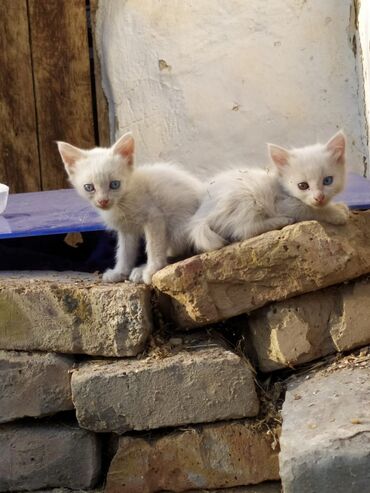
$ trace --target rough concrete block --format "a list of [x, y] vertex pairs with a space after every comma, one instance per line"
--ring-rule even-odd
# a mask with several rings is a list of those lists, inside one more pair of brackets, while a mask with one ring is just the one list
[[302, 378], [289, 385], [282, 411], [283, 417], [282, 435], [280, 440], [281, 450], [279, 458], [280, 464], [280, 472], [284, 493], [296, 493], [331, 492], [342, 493], [370, 491], [370, 422], [369, 418], [370, 400], [370, 368], [346, 368], [330, 374], [318, 374], [308, 379]]
[[[212, 490], [190, 490], [186, 493], [282, 493], [281, 484], [277, 482], [270, 482], [268, 483], [262, 483], [257, 485], [249, 486], [244, 486], [231, 488]], [[166, 493], [165, 491], [161, 493]]]
[[181, 327], [189, 327], [208, 324], [257, 309], [271, 302], [282, 300], [358, 277], [370, 272], [370, 211], [351, 214], [348, 224], [343, 226], [334, 226], [314, 221], [298, 223], [278, 231], [272, 231], [246, 241], [234, 244], [213, 252], [202, 254], [166, 267], [153, 276], [153, 284], [161, 292], [165, 294], [170, 302], [173, 316]]
[[71, 425], [34, 423], [30, 424], [8, 424], [0, 426], [0, 491], [11, 491], [34, 490], [58, 487], [77, 489], [91, 488], [96, 485], [100, 472], [100, 450], [98, 438], [95, 434]]
[[257, 431], [252, 421], [236, 421], [228, 423], [205, 425], [187, 429], [181, 432], [175, 432], [158, 438], [120, 437], [117, 452], [110, 466], [105, 489], [106, 493], [154, 493], [161, 490], [181, 492], [196, 489], [216, 489], [258, 483], [263, 481], [279, 479], [278, 458], [278, 449], [272, 450], [272, 439], [265, 432]]
[[31, 353], [0, 350], [0, 423], [11, 421], [23, 417], [36, 417], [53, 414], [62, 411], [73, 409], [70, 384], [70, 371], [74, 362], [73, 358], [51, 353]]
[[[269, 482], [251, 486], [245, 486], [232, 488], [213, 490], [188, 490], [187, 493], [281, 493], [281, 484], [277, 482]], [[75, 490], [71, 492], [71, 490], [64, 488], [56, 488], [51, 490], [39, 490], [38, 493], [102, 493], [103, 490], [99, 489], [91, 490]], [[168, 491], [158, 493], [176, 493], [167, 490]]]
[[252, 372], [247, 363], [237, 355], [217, 342], [196, 341], [194, 338], [192, 344], [185, 349], [178, 349], [163, 359], [148, 357], [138, 360], [134, 359], [115, 361], [94, 361], [85, 363], [73, 372], [71, 383], [73, 401], [76, 408], [77, 418], [82, 427], [96, 431], [112, 431], [118, 433], [123, 433], [129, 430], [146, 430], [156, 428], [253, 416], [258, 413], [259, 405]]
[[370, 343], [370, 281], [363, 280], [357, 282], [326, 289], [269, 305], [252, 313], [249, 319], [251, 341], [257, 355], [260, 369], [266, 372], [311, 361], [336, 351], [344, 351], [365, 345]]
[[127, 282], [114, 285], [102, 283], [97, 277], [89, 274], [74, 273], [36, 272], [8, 273], [0, 273], [0, 349], [37, 350], [109, 356], [132, 356], [141, 351], [152, 328], [150, 297], [150, 288]]

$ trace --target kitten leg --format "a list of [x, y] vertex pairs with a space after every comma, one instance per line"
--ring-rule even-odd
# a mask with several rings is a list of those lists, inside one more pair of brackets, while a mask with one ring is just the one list
[[135, 234], [125, 234], [121, 232], [118, 232], [118, 246], [116, 256], [116, 263], [114, 269], [107, 269], [103, 275], [103, 282], [119, 282], [128, 279], [130, 273], [135, 265], [138, 252], [138, 248], [139, 236]]
[[167, 258], [166, 253], [167, 249], [166, 226], [162, 218], [156, 218], [156, 220], [150, 222], [144, 226], [144, 230], [146, 243], [147, 257], [148, 259], [146, 264], [135, 269], [134, 268], [129, 279], [136, 282], [143, 282], [147, 284], [151, 284], [152, 275], [166, 265], [167, 265]]
[[349, 209], [347, 205], [343, 203], [330, 203], [321, 210], [315, 210], [313, 215], [315, 220], [326, 222], [330, 224], [337, 225], [342, 225], [346, 224], [349, 218]]
[[133, 268], [129, 277], [129, 280], [135, 283], [142, 283], [143, 281], [143, 272], [147, 265], [148, 264], [143, 264], [139, 266], [134, 268]]

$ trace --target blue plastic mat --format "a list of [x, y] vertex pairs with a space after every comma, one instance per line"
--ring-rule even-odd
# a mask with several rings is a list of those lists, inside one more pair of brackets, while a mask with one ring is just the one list
[[370, 209], [370, 180], [363, 177], [354, 173], [349, 173], [346, 186], [344, 191], [336, 197], [335, 201], [341, 202], [345, 202], [351, 209], [356, 209], [363, 210]]
[[[78, 196], [74, 189], [16, 194], [11, 194], [5, 211], [0, 217], [0, 239], [60, 234], [71, 232], [83, 232], [104, 230], [104, 226], [99, 216], [92, 206]], [[370, 181], [358, 175], [350, 173], [345, 191], [337, 197], [337, 200], [347, 203], [352, 209], [370, 209]]]
[[77, 195], [74, 189], [61, 190], [29, 193], [10, 194], [7, 207], [4, 213], [0, 217], [0, 239], [60, 234], [71, 232], [83, 232], [104, 230], [104, 226], [99, 216], [93, 207], [87, 202]]

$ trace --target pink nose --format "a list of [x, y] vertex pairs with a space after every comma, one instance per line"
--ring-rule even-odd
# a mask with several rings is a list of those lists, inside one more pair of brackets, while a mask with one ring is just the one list
[[107, 199], [102, 199], [98, 200], [98, 205], [102, 207], [103, 208], [107, 207], [108, 203], [109, 205], [109, 200]]
[[323, 203], [325, 199], [325, 195], [321, 193], [319, 194], [317, 194], [314, 198], [315, 202], [319, 203], [317, 204], [321, 204]]

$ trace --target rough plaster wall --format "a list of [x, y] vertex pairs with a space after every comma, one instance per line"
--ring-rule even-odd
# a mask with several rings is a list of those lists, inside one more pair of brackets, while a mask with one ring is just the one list
[[131, 129], [137, 138], [139, 161], [167, 159], [183, 162], [187, 167], [204, 176], [234, 163], [248, 165], [266, 165], [266, 142], [297, 146], [329, 138], [338, 127], [343, 127], [349, 136], [349, 161], [352, 168], [362, 173], [364, 168], [363, 161], [367, 153], [363, 104], [359, 99], [359, 85], [356, 70], [356, 57], [353, 50], [353, 11], [351, 0], [193, 0], [100, 0], [97, 21], [97, 38], [102, 61], [103, 83], [110, 105], [113, 138]]
[[358, 33], [360, 41], [360, 51], [359, 55], [360, 61], [360, 66], [362, 67], [363, 83], [363, 97], [365, 105], [367, 138], [368, 145], [370, 141], [370, 0], [362, 0], [357, 2], [358, 14]]

